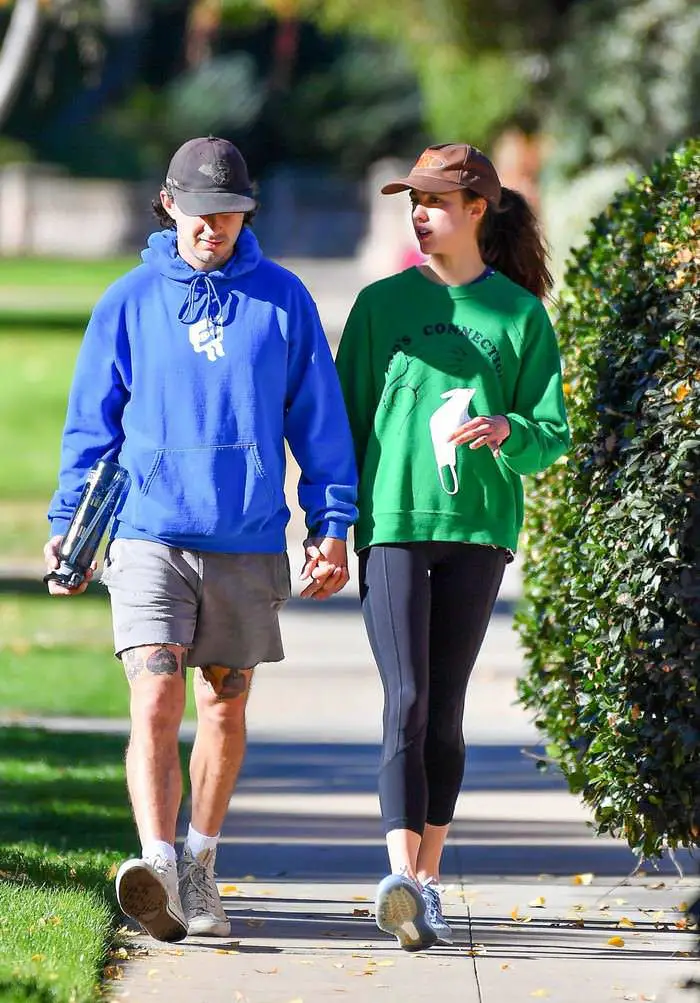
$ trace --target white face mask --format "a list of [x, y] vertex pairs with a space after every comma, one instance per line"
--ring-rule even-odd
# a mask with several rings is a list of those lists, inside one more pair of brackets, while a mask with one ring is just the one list
[[[440, 395], [447, 401], [433, 413], [430, 419], [430, 429], [441, 486], [446, 493], [453, 495], [459, 491], [459, 484], [456, 468], [456, 445], [447, 441], [456, 430], [469, 419], [468, 408], [475, 391], [469, 388], [456, 388]], [[445, 468], [449, 468], [451, 474], [450, 485], [446, 484]]]

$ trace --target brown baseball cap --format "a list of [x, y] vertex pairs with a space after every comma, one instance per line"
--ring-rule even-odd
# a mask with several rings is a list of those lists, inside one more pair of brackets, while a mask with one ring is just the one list
[[394, 194], [411, 189], [433, 193], [437, 193], [467, 189], [472, 190], [497, 206], [501, 197], [501, 184], [493, 164], [479, 149], [468, 144], [442, 144], [429, 147], [422, 153], [408, 175], [391, 182], [382, 187], [381, 194]]

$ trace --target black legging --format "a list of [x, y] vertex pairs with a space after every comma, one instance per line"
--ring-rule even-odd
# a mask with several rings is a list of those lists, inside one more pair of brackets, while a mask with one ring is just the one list
[[379, 780], [379, 795], [385, 832], [404, 827], [422, 835], [426, 822], [438, 826], [447, 825], [452, 819], [464, 772], [463, 710], [468, 679], [481, 646], [503, 576], [508, 553], [502, 549], [463, 543], [422, 542], [371, 546], [359, 553], [359, 577], [363, 616], [384, 689], [383, 750]]

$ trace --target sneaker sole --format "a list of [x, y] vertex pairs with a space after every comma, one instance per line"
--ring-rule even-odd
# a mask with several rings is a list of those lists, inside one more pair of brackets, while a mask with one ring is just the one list
[[230, 922], [228, 919], [224, 921], [211, 917], [200, 916], [196, 917], [189, 921], [188, 926], [188, 935], [193, 936], [227, 937], [231, 934]]
[[425, 909], [419, 892], [414, 896], [409, 889], [400, 884], [379, 896], [377, 901], [376, 916], [377, 927], [395, 936], [403, 950], [415, 952], [427, 949], [436, 943], [439, 938], [425, 920]]
[[167, 890], [146, 867], [134, 866], [117, 875], [116, 889], [119, 906], [126, 915], [137, 921], [144, 930], [156, 940], [167, 942], [176, 942], [186, 938], [188, 931], [186, 924], [169, 910]]

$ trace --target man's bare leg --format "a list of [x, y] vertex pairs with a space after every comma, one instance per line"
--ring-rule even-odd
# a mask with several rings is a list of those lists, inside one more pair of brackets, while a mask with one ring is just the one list
[[198, 719], [197, 733], [190, 761], [190, 774], [192, 790], [192, 827], [203, 835], [214, 836], [219, 833], [243, 762], [246, 745], [245, 713], [253, 669], [231, 669], [219, 666], [208, 666], [195, 671], [195, 696]]
[[238, 670], [219, 666], [206, 666], [195, 671], [195, 695], [198, 717], [197, 735], [190, 762], [190, 773], [192, 788], [192, 821], [188, 831], [182, 858], [178, 866], [180, 878], [180, 893], [189, 933], [193, 935], [225, 937], [230, 934], [230, 924], [222, 905], [216, 885], [214, 869], [218, 837], [244, 757], [246, 740], [245, 725], [245, 711], [253, 669]]
[[117, 896], [121, 908], [157, 940], [178, 941], [187, 935], [188, 927], [180, 899], [174, 847], [177, 816], [182, 792], [182, 779], [178, 751], [178, 734], [185, 703], [185, 648], [173, 645], [150, 645], [129, 649], [123, 653], [122, 659], [131, 690], [131, 732], [126, 758], [128, 788], [142, 848], [142, 856], [125, 861], [119, 869], [116, 880]]
[[178, 749], [178, 736], [185, 705], [186, 648], [174, 645], [152, 645], [129, 649], [121, 655], [131, 690], [131, 732], [126, 758], [127, 783], [139, 836], [143, 845], [155, 839], [174, 845], [177, 819], [182, 793], [182, 780]]

